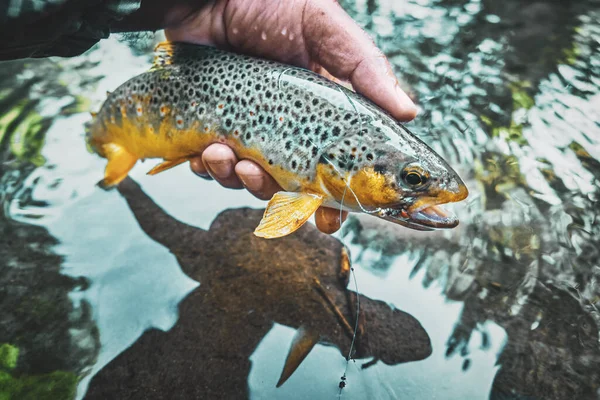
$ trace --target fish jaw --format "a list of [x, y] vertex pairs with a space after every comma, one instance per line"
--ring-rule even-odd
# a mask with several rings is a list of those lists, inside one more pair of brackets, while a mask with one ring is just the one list
[[419, 230], [452, 229], [459, 225], [459, 221], [456, 215], [442, 207], [443, 204], [459, 202], [467, 198], [468, 194], [468, 189], [461, 180], [458, 186], [458, 190], [452, 192], [448, 191], [443, 192], [434, 197], [428, 197], [420, 198], [411, 204], [403, 204], [390, 208], [380, 210], [378, 214], [379, 217], [388, 221], [396, 223], [412, 229]]
[[406, 208], [393, 208], [383, 209], [378, 212], [377, 216], [387, 221], [401, 225], [414, 230], [427, 231], [438, 229], [450, 229], [455, 227], [459, 224], [459, 220], [455, 215], [440, 207], [433, 205], [417, 211], [410, 211]]

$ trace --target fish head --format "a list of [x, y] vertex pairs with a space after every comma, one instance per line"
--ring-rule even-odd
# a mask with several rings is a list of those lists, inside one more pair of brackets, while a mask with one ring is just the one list
[[457, 227], [459, 220], [455, 215], [440, 206], [444, 204], [458, 202], [467, 198], [468, 190], [465, 184], [456, 171], [437, 153], [402, 125], [395, 123], [387, 127], [394, 132], [388, 132], [388, 140], [382, 143], [375, 153], [380, 155], [374, 161], [373, 170], [382, 174], [390, 188], [396, 191], [398, 201], [380, 205], [377, 215], [386, 220], [417, 230], [425, 230], [449, 228]]
[[[456, 227], [459, 222], [455, 215], [443, 209], [441, 205], [464, 200], [468, 195], [468, 189], [460, 177], [441, 156], [401, 125], [394, 121], [386, 126], [380, 123], [376, 126], [378, 134], [361, 136], [361, 145], [351, 145], [350, 151], [356, 148], [366, 150], [354, 158], [357, 162], [350, 168], [346, 166], [345, 188], [339, 188], [329, 193], [337, 193], [336, 199], [340, 204], [349, 205], [355, 200], [355, 206], [348, 209], [370, 213], [386, 220], [417, 230], [430, 230]], [[347, 149], [339, 152], [349, 154]], [[339, 199], [342, 192], [345, 198]]]
[[451, 168], [438, 156], [433, 153], [439, 159], [431, 161], [433, 157], [409, 157], [403, 158], [392, 155], [380, 158], [374, 166], [374, 171], [383, 175], [390, 190], [395, 190], [397, 195], [397, 201], [381, 205], [376, 215], [386, 220], [419, 230], [427, 230], [457, 227], [459, 221], [455, 215], [440, 206], [444, 204], [457, 202], [465, 199], [468, 195], [468, 189], [456, 172]]

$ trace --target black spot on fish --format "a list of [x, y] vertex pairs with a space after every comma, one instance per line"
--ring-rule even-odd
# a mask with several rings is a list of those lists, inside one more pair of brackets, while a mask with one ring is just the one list
[[329, 118], [330, 116], [331, 118], [332, 112], [331, 110], [330, 110], [326, 110], [325, 115], [325, 117]]
[[292, 142], [291, 141], [287, 141], [285, 144], [285, 148], [286, 150], [290, 150], [292, 145]]
[[297, 165], [297, 163], [295, 160], [293, 162], [292, 160], [292, 164], [291, 162], [292, 169], [296, 169]]
[[294, 104], [295, 107], [298, 108], [302, 108], [302, 102], [298, 100], [296, 100]]
[[332, 130], [333, 135], [335, 136], [339, 136], [341, 134], [341, 130], [338, 126], [334, 126]]
[[318, 153], [318, 149], [316, 146], [312, 148], [312, 155], [313, 157], [317, 155]]
[[374, 171], [378, 173], [383, 174], [387, 171], [387, 167], [385, 165], [381, 164], [377, 164], [375, 165], [374, 166]]

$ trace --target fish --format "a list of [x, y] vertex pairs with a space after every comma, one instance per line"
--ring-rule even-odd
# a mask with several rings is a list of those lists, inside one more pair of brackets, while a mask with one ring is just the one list
[[415, 230], [449, 229], [458, 225], [458, 218], [440, 205], [465, 200], [469, 191], [459, 176], [442, 157], [380, 107], [361, 95], [309, 70], [251, 56], [233, 53], [207, 46], [168, 41], [159, 44], [155, 49], [153, 65], [149, 70], [128, 80], [111, 93], [87, 126], [86, 140], [92, 151], [107, 159], [104, 177], [98, 184], [107, 189], [118, 185], [140, 159], [158, 158], [163, 160], [147, 173], [155, 175], [192, 159], [213, 143], [223, 143], [231, 147], [239, 159], [248, 159], [260, 165], [283, 189], [272, 197], [254, 234], [259, 237], [270, 239], [291, 234], [305, 223], [320, 206], [369, 214]]

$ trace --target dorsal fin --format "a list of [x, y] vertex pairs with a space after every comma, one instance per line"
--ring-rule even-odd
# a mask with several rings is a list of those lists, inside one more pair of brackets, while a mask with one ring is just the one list
[[189, 61], [190, 59], [194, 60], [202, 56], [207, 52], [219, 53], [220, 51], [210, 46], [180, 42], [175, 42], [165, 41], [160, 43], [155, 47], [153, 64], [152, 69], [161, 69], [171, 65], [177, 65], [179, 61]]
[[173, 63], [173, 55], [177, 44], [169, 41], [159, 43], [154, 50], [154, 57], [152, 69], [159, 69], [164, 67]]

